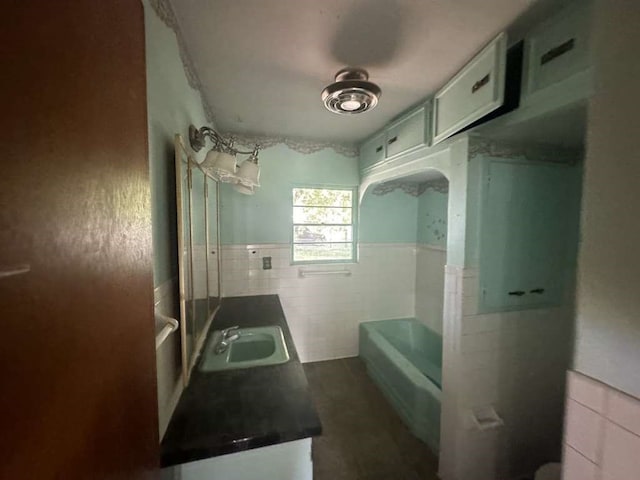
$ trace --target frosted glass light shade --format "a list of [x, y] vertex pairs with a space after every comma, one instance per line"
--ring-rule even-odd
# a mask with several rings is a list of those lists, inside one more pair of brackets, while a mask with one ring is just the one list
[[247, 160], [242, 163], [237, 172], [237, 179], [239, 183], [247, 187], [259, 187], [260, 166], [255, 163], [251, 161]]
[[237, 192], [247, 195], [251, 195], [255, 194], [255, 191], [254, 187], [249, 187], [244, 185], [240, 183], [236, 183], [233, 187]]
[[236, 180], [236, 175], [237, 169], [235, 156], [225, 152], [221, 152], [218, 157], [216, 163], [220, 173], [219, 172], [220, 181], [228, 183], [234, 183]]
[[200, 168], [208, 175], [216, 180], [227, 182], [236, 177], [236, 168], [235, 157], [227, 153], [220, 152], [212, 149], [207, 154], [204, 160], [200, 165]]
[[206, 171], [210, 169], [216, 165], [216, 161], [220, 152], [217, 151], [212, 149], [213, 150], [208, 151], [204, 160], [200, 165], [201, 168]]

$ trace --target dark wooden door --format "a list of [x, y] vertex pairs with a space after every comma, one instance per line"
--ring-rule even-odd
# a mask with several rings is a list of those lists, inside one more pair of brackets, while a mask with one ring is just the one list
[[10, 1], [4, 2], [0, 22], [0, 99], [1, 164], [0, 177], [0, 271], [21, 264], [30, 264], [29, 273], [0, 279], [0, 479], [50, 479], [153, 478], [158, 464], [157, 416], [152, 285], [151, 224], [147, 145], [143, 10], [140, 0]]

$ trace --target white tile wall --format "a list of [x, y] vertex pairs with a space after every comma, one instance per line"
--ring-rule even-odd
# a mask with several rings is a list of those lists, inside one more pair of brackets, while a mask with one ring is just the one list
[[598, 462], [600, 453], [600, 441], [603, 435], [604, 419], [600, 414], [584, 406], [572, 399], [567, 400], [565, 427], [565, 443], [593, 462]]
[[[441, 459], [441, 474], [444, 479], [471, 480], [494, 477], [500, 471], [500, 478], [517, 478], [524, 475], [531, 475], [540, 465], [552, 459], [559, 460], [564, 401], [565, 373], [569, 365], [573, 315], [569, 308], [562, 308], [479, 314], [477, 309], [479, 294], [477, 270], [447, 266], [445, 316], [445, 367], [447, 371], [444, 396], [455, 402], [455, 408], [444, 408], [442, 436], [453, 435], [456, 439], [454, 453], [448, 452]], [[472, 410], [492, 405], [504, 421], [503, 427], [476, 436], [469, 421]], [[485, 454], [487, 445], [494, 445], [496, 450]]]
[[564, 450], [563, 471], [563, 479], [597, 480], [599, 478], [596, 465], [581, 454], [578, 451], [567, 445]]
[[575, 372], [569, 372], [567, 394], [567, 413], [564, 439], [563, 480], [640, 480], [640, 400], [629, 396], [595, 380]]
[[567, 397], [599, 413], [604, 412], [605, 406], [605, 400], [607, 393], [606, 387], [601, 383], [587, 377], [577, 376], [570, 372], [567, 388]]
[[462, 421], [458, 404], [461, 387], [460, 346], [461, 308], [461, 297], [463, 270], [459, 266], [445, 265], [445, 288], [443, 314], [443, 386], [441, 412], [441, 430], [439, 464], [438, 475], [444, 480], [455, 480], [460, 477], [459, 473], [462, 463], [470, 464], [470, 461], [463, 459], [464, 451], [464, 437], [460, 436], [461, 432], [460, 425]]
[[638, 400], [634, 398], [617, 391], [608, 389], [607, 394], [607, 408], [606, 412], [607, 418], [616, 423], [623, 426], [636, 435], [640, 436], [640, 408], [638, 408]]
[[416, 260], [416, 277], [415, 282], [416, 288], [415, 305], [416, 317], [436, 333], [443, 334], [443, 322], [445, 275], [446, 249], [419, 243], [417, 247]]
[[[415, 317], [416, 244], [360, 244], [359, 262], [354, 264], [324, 265], [290, 265], [290, 246], [286, 244], [264, 244], [259, 245], [224, 245], [221, 252], [222, 293], [223, 297], [268, 294], [279, 294], [300, 357], [303, 362], [315, 361], [354, 356], [358, 355], [358, 324], [363, 321], [398, 318]], [[351, 276], [333, 275], [301, 278], [300, 270], [349, 270]], [[265, 255], [272, 257], [272, 270], [262, 270], [262, 259]]]
[[602, 476], [603, 480], [634, 480], [640, 478], [640, 437], [619, 426], [612, 422], [607, 422], [603, 442], [602, 467]]

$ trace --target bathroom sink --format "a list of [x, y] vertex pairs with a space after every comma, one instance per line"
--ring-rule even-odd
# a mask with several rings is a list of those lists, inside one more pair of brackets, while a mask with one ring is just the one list
[[222, 337], [222, 331], [213, 332], [203, 353], [204, 357], [200, 364], [200, 370], [206, 372], [237, 369], [280, 364], [289, 361], [289, 355], [282, 330], [279, 326], [268, 326], [262, 327], [243, 328], [237, 330], [239, 337], [230, 343], [224, 352], [215, 354], [215, 350]]

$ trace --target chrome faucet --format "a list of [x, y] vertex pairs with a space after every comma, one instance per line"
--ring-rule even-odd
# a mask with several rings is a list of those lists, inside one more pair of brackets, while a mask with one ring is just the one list
[[221, 354], [225, 352], [228, 348], [230, 344], [240, 338], [239, 326], [232, 326], [221, 331], [220, 339], [217, 343], [214, 349], [214, 354]]

